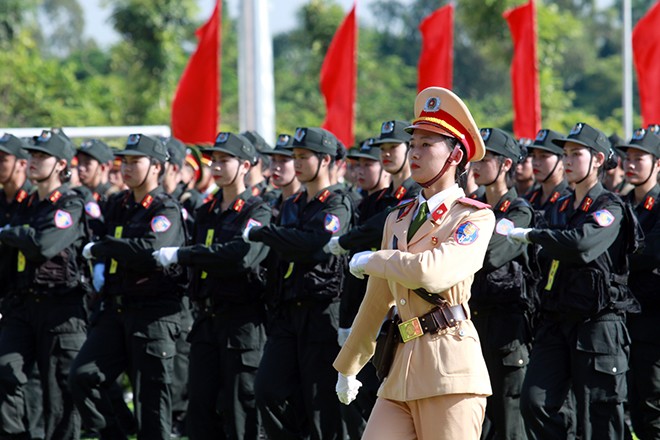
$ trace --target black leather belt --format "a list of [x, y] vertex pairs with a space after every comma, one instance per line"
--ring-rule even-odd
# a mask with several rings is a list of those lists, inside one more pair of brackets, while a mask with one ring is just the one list
[[436, 307], [426, 314], [419, 317], [415, 317], [399, 324], [399, 330], [401, 338], [404, 343], [428, 333], [436, 333], [445, 329], [455, 326], [460, 322], [468, 319], [466, 311], [463, 305], [458, 305], [443, 307]]

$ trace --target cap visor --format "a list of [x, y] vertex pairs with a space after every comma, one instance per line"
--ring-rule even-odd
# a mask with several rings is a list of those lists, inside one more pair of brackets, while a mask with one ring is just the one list
[[574, 139], [569, 138], [565, 138], [563, 139], [553, 139], [552, 142], [556, 145], [561, 146], [559, 147], [564, 148], [565, 144], [569, 142], [571, 142], [582, 146], [587, 148], [591, 148], [593, 149], [595, 148], [581, 141]]
[[563, 150], [558, 146], [553, 148], [554, 147], [550, 147], [543, 145], [539, 145], [533, 144], [529, 146], [526, 148], [530, 151], [535, 149], [540, 150], [546, 151], [555, 154], [563, 154]]
[[209, 148], [205, 148], [201, 151], [205, 153], [211, 154], [214, 152], [221, 152], [229, 155], [233, 157], [238, 157], [235, 153], [225, 148], [219, 147], [213, 147]]
[[457, 137], [446, 130], [433, 124], [424, 121], [420, 121], [405, 128], [405, 131], [412, 134], [415, 129], [423, 130], [431, 132], [453, 138]]
[[115, 156], [140, 156], [149, 157], [149, 155], [139, 151], [130, 149], [128, 150], [120, 150], [114, 153]]
[[355, 159], [362, 158], [378, 161], [380, 160], [380, 157], [377, 157], [370, 155], [362, 153], [354, 153], [350, 155], [350, 158]]
[[655, 155], [656, 154], [658, 149], [653, 149], [655, 148], [634, 144], [624, 144], [620, 145], [616, 145], [615, 148], [620, 150], [623, 152], [630, 148], [639, 149], [637, 150], [643, 151], [647, 153]]
[[51, 156], [54, 156], [52, 152], [46, 148], [42, 147], [36, 146], [29, 145], [31, 146], [24, 147], [25, 150], [29, 152], [31, 151], [35, 151], [44, 153]]

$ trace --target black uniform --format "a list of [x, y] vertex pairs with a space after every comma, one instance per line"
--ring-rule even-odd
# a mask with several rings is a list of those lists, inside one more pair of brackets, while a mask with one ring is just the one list
[[531, 273], [526, 245], [512, 243], [507, 240], [506, 231], [512, 227], [531, 227], [534, 215], [531, 205], [517, 194], [513, 186], [493, 207], [496, 220], [496, 227], [488, 246], [482, 269], [476, 273], [472, 286], [472, 295], [469, 303], [472, 314], [472, 319], [479, 334], [482, 350], [490, 376], [493, 393], [487, 400], [486, 416], [491, 424], [488, 430], [491, 434], [486, 438], [516, 439], [525, 438], [523, 421], [520, 415], [519, 398], [529, 358], [529, 350], [532, 338], [530, 320], [535, 304], [535, 294], [527, 279]]
[[540, 187], [526, 194], [523, 198], [527, 199], [532, 206], [534, 210], [538, 212], [543, 217], [545, 217], [545, 213], [550, 210], [558, 201], [560, 199], [570, 194], [571, 190], [566, 181], [563, 181], [554, 188], [549, 198], [543, 204], [542, 199], [542, 188]]
[[[641, 314], [633, 314], [629, 316], [627, 323], [632, 341], [631, 346], [629, 380], [630, 415], [634, 431], [638, 438], [643, 439], [660, 438], [660, 326], [657, 321], [660, 314], [660, 296], [657, 291], [660, 284], [660, 204], [657, 199], [660, 195], [660, 186], [656, 184], [645, 196], [642, 202], [633, 208], [645, 235], [643, 253], [630, 255], [630, 268], [629, 287], [641, 305]], [[629, 203], [634, 204], [634, 193], [632, 190], [625, 199]]]
[[123, 438], [107, 396], [107, 388], [122, 372], [127, 371], [134, 390], [135, 413], [138, 425], [138, 438], [169, 439], [171, 430], [171, 409], [170, 388], [175, 341], [180, 331], [182, 268], [173, 266], [167, 270], [158, 270], [151, 254], [156, 249], [167, 246], [182, 246], [185, 240], [179, 204], [158, 187], [139, 201], [135, 201], [132, 192], [124, 191], [113, 195], [108, 201], [105, 213], [107, 234], [92, 247], [92, 255], [105, 264], [105, 284], [102, 291], [103, 301], [98, 319], [93, 324], [87, 339], [71, 369], [70, 384], [73, 394], [86, 426], [100, 431], [102, 438]]
[[66, 381], [71, 363], [85, 340], [86, 326], [86, 315], [83, 305], [83, 280], [79, 253], [82, 245], [87, 239], [84, 221], [84, 205], [80, 196], [63, 185], [41, 201], [36, 192], [22, 202], [11, 222], [11, 227], [0, 232], [0, 241], [5, 251], [15, 263], [7, 298], [8, 308], [0, 335], [0, 411], [2, 433], [19, 435], [26, 432], [24, 385], [35, 361], [39, 369], [43, 392], [43, 409], [47, 439], [71, 439], [80, 436], [80, 420]]
[[[260, 425], [254, 395], [254, 383], [265, 340], [264, 318], [265, 314], [262, 298], [264, 287], [260, 264], [269, 249], [260, 243], [246, 243], [240, 235], [248, 224], [269, 225], [272, 211], [260, 198], [252, 196], [249, 188], [237, 198], [227, 210], [221, 210], [222, 191], [210, 202], [202, 206], [197, 212], [193, 246], [178, 250], [179, 263], [193, 268], [190, 296], [198, 312], [189, 338], [190, 344], [188, 433], [191, 439], [258, 439]], [[216, 413], [218, 397], [220, 401], [220, 427]]]
[[339, 406], [334, 390], [337, 375], [331, 364], [338, 353], [337, 334], [339, 307], [339, 294], [342, 288], [346, 258], [325, 254], [322, 249], [332, 235], [345, 233], [351, 220], [351, 203], [338, 190], [338, 185], [333, 185], [320, 192], [308, 203], [306, 190], [286, 200], [280, 215], [280, 224], [254, 228], [249, 239], [269, 245], [279, 256], [278, 274], [274, 278], [277, 282], [277, 286], [269, 286], [270, 302], [273, 307], [269, 314], [269, 334], [257, 377], [256, 388], [257, 402], [267, 435], [271, 440], [306, 438], [330, 440], [344, 438]]
[[624, 438], [623, 406], [627, 393], [625, 373], [627, 369], [630, 340], [624, 321], [624, 312], [635, 310], [635, 303], [625, 286], [627, 261], [628, 221], [624, 221], [624, 206], [622, 201], [597, 183], [574, 210], [574, 195], [560, 199], [549, 213], [549, 229], [532, 230], [528, 236], [531, 242], [542, 246], [540, 256], [548, 263], [543, 266], [545, 278], [541, 284], [542, 321], [536, 334], [521, 397], [521, 408], [529, 439], [566, 439], [569, 422], [560, 410], [571, 387], [576, 397], [578, 429], [583, 439]]

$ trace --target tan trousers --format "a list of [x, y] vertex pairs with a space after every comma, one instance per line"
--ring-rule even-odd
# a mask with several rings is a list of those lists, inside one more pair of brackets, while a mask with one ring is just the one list
[[472, 394], [452, 394], [405, 402], [384, 399], [379, 397], [369, 418], [362, 440], [479, 440], [485, 413], [486, 397]]

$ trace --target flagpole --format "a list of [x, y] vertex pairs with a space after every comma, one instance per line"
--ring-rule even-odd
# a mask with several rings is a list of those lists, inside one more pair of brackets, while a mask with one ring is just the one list
[[633, 66], [632, 57], [632, 25], [631, 0], [623, 0], [622, 4], [623, 28], [623, 54], [622, 58], [623, 72], [623, 95], [622, 99], [623, 111], [623, 123], [624, 137], [627, 141], [632, 137], [633, 125], [633, 75], [632, 70]]
[[275, 117], [274, 92], [272, 42], [269, 27], [268, 5], [266, 0], [243, 0], [241, 4], [239, 23], [239, 124], [240, 131], [255, 130], [268, 141], [275, 138]]

